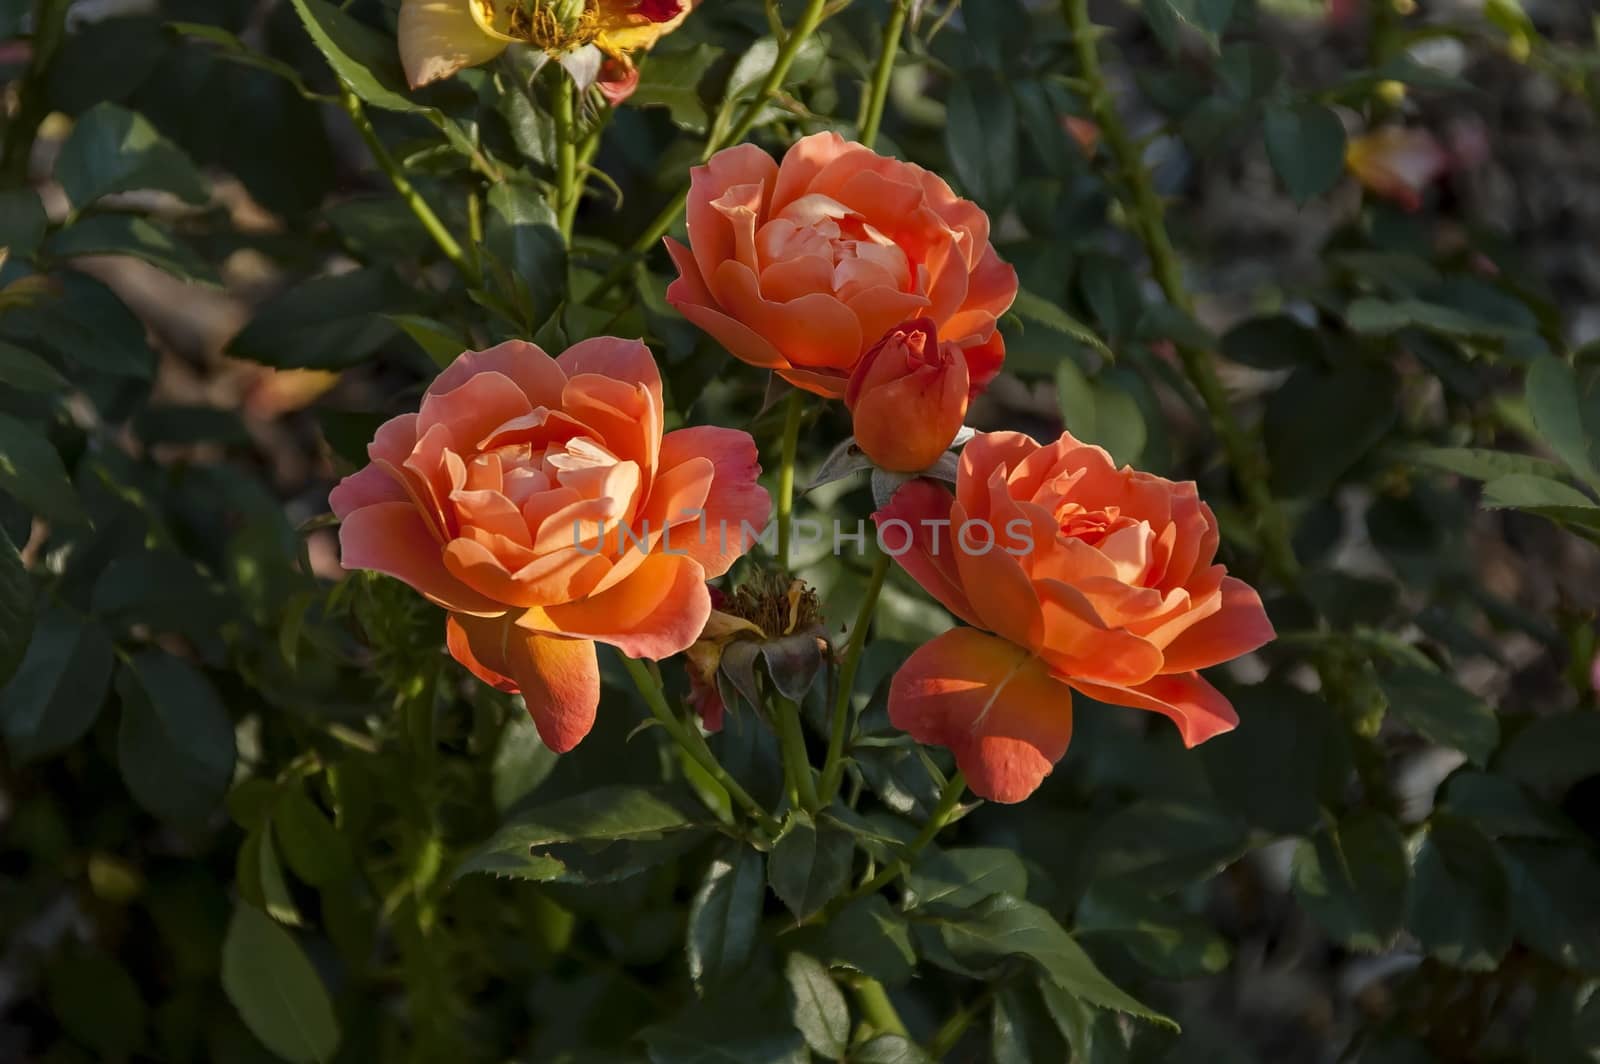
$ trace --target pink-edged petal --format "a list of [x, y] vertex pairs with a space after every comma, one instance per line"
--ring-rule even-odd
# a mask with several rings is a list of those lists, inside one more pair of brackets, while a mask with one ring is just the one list
[[517, 626], [513, 615], [491, 619], [451, 616], [447, 624], [447, 646], [452, 656], [482, 680], [502, 690], [523, 695], [528, 710], [545, 745], [557, 753], [565, 753], [577, 745], [591, 730], [599, 703], [600, 681], [595, 645], [592, 641], [535, 634]]
[[530, 616], [521, 623], [538, 625], [538, 630], [597, 640], [617, 647], [630, 657], [661, 660], [690, 647], [702, 631], [712, 610], [703, 567], [692, 558], [676, 555], [649, 554], [624, 581], [584, 600], [545, 608], [543, 618]]
[[1217, 612], [1192, 625], [1176, 637], [1164, 650], [1164, 673], [1188, 672], [1226, 662], [1260, 648], [1276, 636], [1257, 591], [1234, 577], [1224, 577], [1221, 587], [1221, 607]]
[[1071, 688], [1052, 677], [1042, 663], [1023, 648], [973, 629], [963, 628], [946, 632], [912, 653], [892, 679], [888, 705], [891, 722], [920, 742], [946, 746], [952, 751], [972, 790], [981, 797], [1003, 803], [1017, 803], [1032, 794], [1067, 749], [1072, 731]]
[[977, 611], [963, 588], [960, 572], [950, 543], [953, 500], [948, 491], [932, 481], [916, 478], [898, 489], [887, 505], [873, 514], [880, 544], [919, 585], [954, 614], [972, 625], [982, 627]]
[[434, 602], [453, 611], [485, 615], [493, 615], [504, 611], [504, 606], [464, 585], [447, 571], [443, 561], [440, 545], [415, 506], [408, 502], [383, 502], [356, 510], [346, 516], [340, 527], [341, 561], [344, 568], [352, 570], [362, 569], [384, 573], [403, 581]]
[[850, 141], [831, 131], [804, 136], [787, 150], [778, 169], [776, 184], [771, 196], [770, 210], [774, 214], [780, 213], [793, 201], [806, 193], [819, 173], [837, 158], [850, 153], [869, 151], [864, 145]]
[[480, 373], [499, 373], [512, 380], [526, 396], [533, 407], [557, 407], [567, 378], [554, 359], [535, 344], [521, 340], [510, 340], [485, 350], [463, 352], [429, 386], [427, 394], [440, 394], [452, 391]]
[[744, 534], [745, 527], [753, 528], [757, 537], [766, 524], [772, 509], [770, 494], [757, 482], [761, 472], [755, 441], [744, 431], [711, 426], [699, 426], [676, 430], [663, 436], [660, 465], [663, 471], [695, 458], [710, 459], [713, 472], [710, 487], [700, 508], [704, 510], [703, 525], [700, 516], [665, 515], [673, 524], [671, 550], [681, 551], [700, 562], [709, 578], [723, 575], [738, 557], [746, 553], [754, 541]]
[[1108, 686], [1073, 678], [1066, 681], [1075, 689], [1101, 702], [1157, 712], [1169, 717], [1178, 725], [1183, 742], [1188, 747], [1193, 747], [1217, 735], [1232, 730], [1238, 723], [1238, 717], [1230, 702], [1214, 687], [1197, 673], [1157, 676], [1134, 688]]
[[532, 407], [527, 396], [512, 379], [498, 372], [484, 372], [471, 376], [451, 391], [431, 393], [425, 396], [420, 408], [418, 424], [419, 442], [442, 427], [445, 432], [444, 447], [462, 454], [474, 452], [493, 431], [509, 421], [532, 413]]
[[341, 520], [359, 508], [385, 502], [403, 502], [410, 503], [411, 497], [406, 488], [389, 470], [379, 465], [369, 465], [342, 479], [329, 493], [329, 507]]

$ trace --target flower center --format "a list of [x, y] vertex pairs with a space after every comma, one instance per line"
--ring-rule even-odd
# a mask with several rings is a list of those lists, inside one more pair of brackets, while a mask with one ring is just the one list
[[1111, 532], [1134, 522], [1121, 518], [1120, 507], [1112, 506], [1102, 510], [1088, 510], [1076, 503], [1067, 503], [1058, 515], [1059, 526], [1063, 535], [1080, 540], [1091, 546], [1099, 546]]
[[479, 0], [488, 21], [501, 25], [507, 35], [521, 40], [556, 57], [582, 47], [598, 39], [601, 30], [599, 0], [508, 0], [500, 10], [498, 21], [495, 0]]

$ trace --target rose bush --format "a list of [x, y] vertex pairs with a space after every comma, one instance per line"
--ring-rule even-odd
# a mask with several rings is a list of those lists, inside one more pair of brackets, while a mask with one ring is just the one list
[[742, 1064], [1590, 1061], [1596, 1052], [1600, 634], [1600, 362], [1591, 161], [1600, 91], [1586, 4], [957, 0], [31, 0], [0, 5], [0, 1061], [738, 1061]]

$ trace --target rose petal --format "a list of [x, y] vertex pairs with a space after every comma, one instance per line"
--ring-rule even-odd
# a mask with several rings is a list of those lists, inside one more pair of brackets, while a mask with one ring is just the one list
[[468, 5], [460, 0], [403, 0], [398, 17], [397, 34], [401, 59], [410, 87], [417, 88], [451, 75], [466, 67], [485, 63], [499, 55], [507, 44], [486, 34], [472, 16]]
[[1163, 672], [1187, 672], [1220, 664], [1256, 650], [1274, 638], [1275, 632], [1257, 592], [1242, 581], [1232, 577], [1224, 577], [1221, 587], [1221, 609], [1193, 625], [1179, 635], [1165, 648]]
[[[963, 586], [958, 566], [948, 543], [953, 500], [948, 491], [928, 479], [914, 479], [900, 487], [887, 505], [873, 514], [880, 544], [919, 585], [954, 614], [974, 626], [983, 626]], [[939, 536], [938, 543], [933, 539], [936, 528]]]
[[704, 570], [693, 558], [676, 555], [650, 554], [623, 582], [584, 600], [548, 607], [542, 617], [530, 616], [520, 623], [540, 626], [535, 630], [594, 639], [615, 646], [631, 657], [661, 660], [690, 647], [703, 629], [711, 611]]
[[1197, 673], [1157, 676], [1135, 688], [1109, 686], [1072, 678], [1067, 681], [1073, 688], [1101, 702], [1158, 712], [1170, 718], [1178, 725], [1182, 739], [1187, 747], [1193, 747], [1217, 735], [1232, 730], [1238, 723], [1237, 714], [1226, 698]]
[[408, 502], [384, 502], [358, 509], [348, 515], [340, 525], [341, 563], [348, 570], [364, 569], [384, 573], [403, 581], [431, 600], [453, 611], [489, 615], [504, 612], [504, 606], [464, 585], [446, 570], [440, 546], [415, 506]]
[[1022, 648], [970, 628], [950, 630], [912, 653], [892, 679], [888, 705], [891, 722], [921, 742], [946, 746], [952, 751], [972, 790], [981, 797], [1003, 803], [1018, 803], [1034, 791], [1068, 748], [1072, 730], [1071, 689], [1051, 676], [1044, 665]]
[[507, 692], [521, 693], [543, 742], [555, 753], [565, 753], [577, 745], [591, 730], [599, 703], [600, 679], [594, 642], [535, 634], [515, 625], [513, 616], [489, 619], [451, 616], [447, 623], [447, 646], [452, 656], [487, 683]]

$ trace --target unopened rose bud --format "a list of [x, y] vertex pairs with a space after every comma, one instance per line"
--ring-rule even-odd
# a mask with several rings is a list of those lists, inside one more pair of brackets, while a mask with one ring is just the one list
[[933, 321], [921, 318], [896, 327], [862, 358], [848, 384], [845, 399], [853, 417], [855, 443], [880, 468], [894, 472], [919, 472], [933, 465], [951, 445], [965, 418], [969, 396], [969, 374], [965, 358], [955, 345], [941, 345]]

